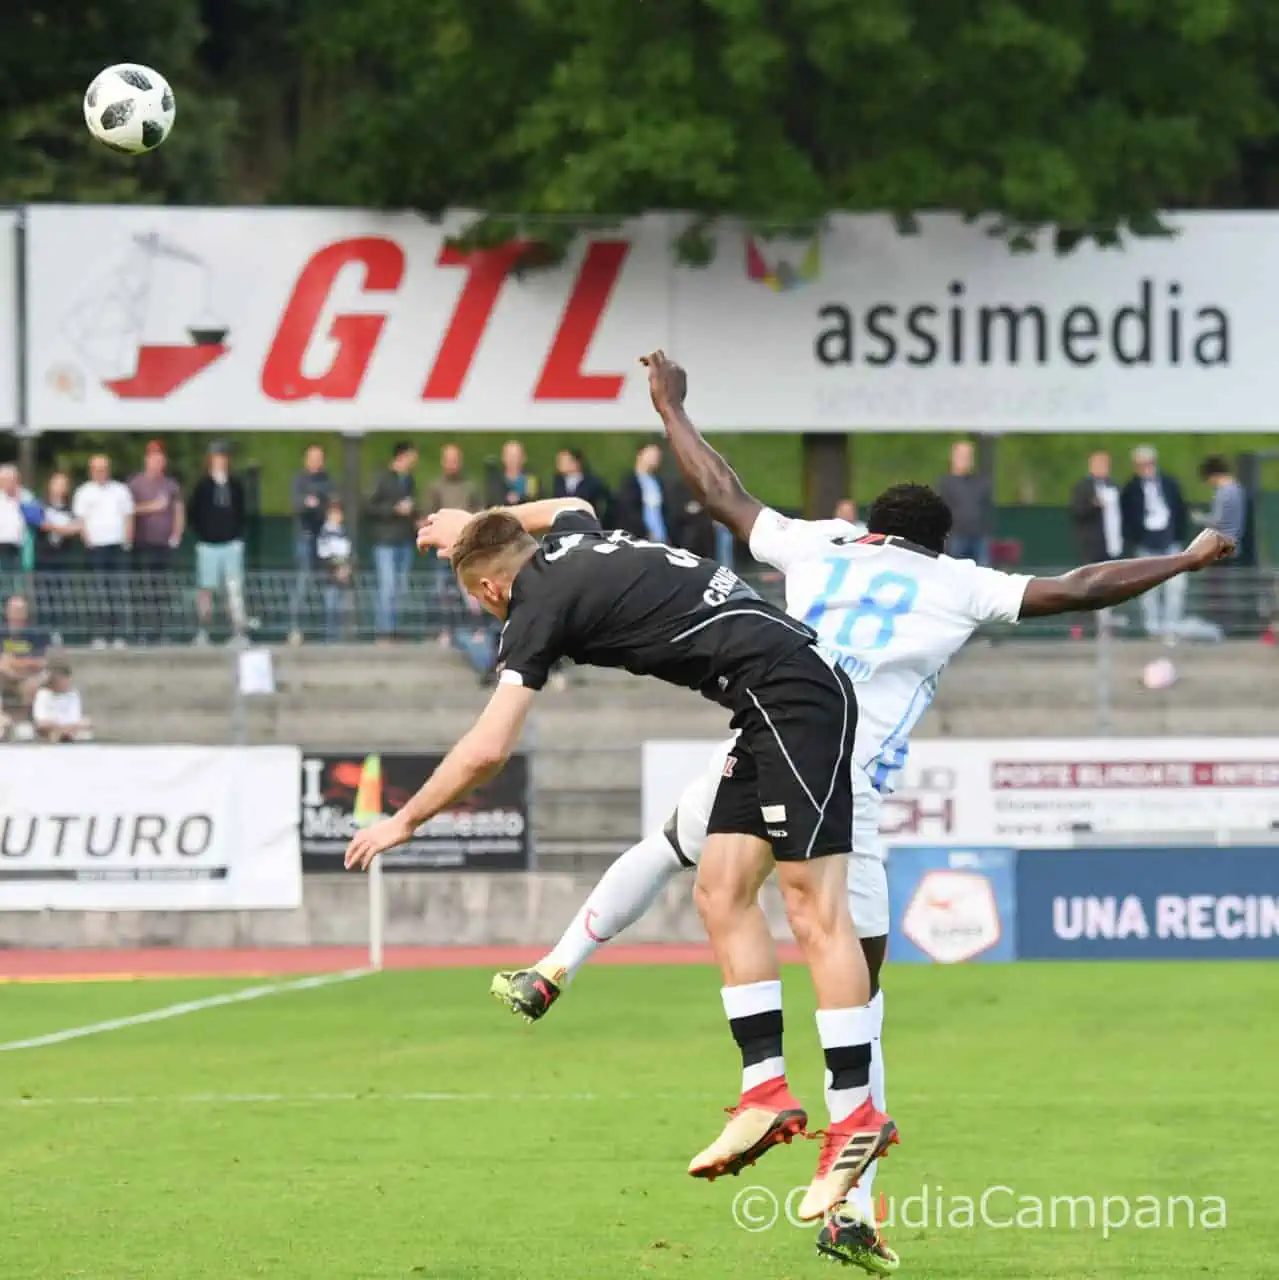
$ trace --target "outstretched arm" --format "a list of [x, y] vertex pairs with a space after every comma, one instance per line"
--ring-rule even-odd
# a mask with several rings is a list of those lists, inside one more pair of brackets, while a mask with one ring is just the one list
[[684, 406], [688, 378], [682, 367], [666, 358], [662, 351], [656, 351], [640, 361], [648, 368], [651, 401], [662, 420], [678, 464], [696, 499], [721, 523], [730, 529], [740, 540], [747, 543], [763, 504], [747, 492], [730, 466], [704, 439], [687, 415]]
[[[418, 551], [434, 548], [446, 559], [462, 530], [473, 517], [473, 513], [457, 509], [443, 508], [431, 514], [419, 529], [417, 536]], [[564, 498], [535, 501], [505, 508], [518, 519], [526, 531], [535, 536], [548, 532], [559, 514], [565, 511], [582, 511], [594, 517], [595, 512], [591, 504], [580, 498]]]
[[1181, 574], [1198, 571], [1234, 553], [1234, 540], [1214, 530], [1204, 530], [1184, 552], [1172, 555], [1105, 562], [1084, 566], [1054, 578], [1034, 578], [1027, 584], [1020, 612], [1020, 618], [1052, 616], [1066, 613], [1094, 611], [1120, 604], [1138, 596]]
[[505, 683], [498, 686], [476, 723], [456, 744], [416, 794], [395, 814], [356, 834], [345, 853], [345, 867], [366, 869], [379, 854], [408, 841], [420, 826], [456, 800], [500, 771], [518, 742], [534, 695], [532, 690]]

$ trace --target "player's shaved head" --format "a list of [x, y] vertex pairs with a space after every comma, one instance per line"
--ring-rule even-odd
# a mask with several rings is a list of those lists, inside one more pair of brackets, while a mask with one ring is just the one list
[[872, 533], [902, 538], [928, 550], [943, 553], [952, 524], [952, 512], [940, 495], [926, 485], [907, 483], [893, 486], [883, 492], [874, 502], [867, 516], [867, 528]]
[[450, 557], [455, 572], [464, 589], [492, 612], [502, 617], [509, 600], [509, 587], [518, 571], [537, 549], [537, 542], [508, 510], [498, 508], [479, 513], [465, 525], [452, 547]]

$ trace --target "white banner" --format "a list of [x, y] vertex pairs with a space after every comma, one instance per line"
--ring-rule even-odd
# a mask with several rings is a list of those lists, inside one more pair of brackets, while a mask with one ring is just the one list
[[689, 365], [694, 417], [711, 429], [1235, 430], [1273, 428], [1279, 395], [1272, 299], [1279, 293], [1279, 214], [1199, 214], [1174, 217], [1174, 238], [1133, 241], [1123, 249], [1014, 254], [982, 228], [942, 214], [923, 217], [918, 236], [901, 237], [886, 217], [840, 215], [811, 241], [764, 241], [728, 226], [709, 269], [676, 267], [671, 250], [681, 219], [657, 215], [579, 239], [561, 267], [520, 271], [521, 247], [465, 256], [446, 243], [472, 221], [458, 214], [435, 225], [417, 216], [347, 211], [74, 206], [32, 208], [27, 215], [28, 371], [32, 421], [41, 428], [385, 430], [473, 427], [500, 430], [651, 428], [654, 422], [637, 356], [660, 344]]
[[18, 215], [15, 210], [0, 209], [0, 429], [11, 429], [18, 424], [19, 405], [18, 312], [19, 301], [18, 297], [17, 238]]
[[[912, 743], [902, 787], [885, 801], [881, 829], [887, 846], [1003, 845], [1022, 848], [1062, 847], [1109, 838], [1213, 842], [1279, 839], [1279, 740], [1271, 739], [1111, 739], [921, 740]], [[645, 833], [660, 828], [674, 807], [684, 786], [705, 764], [715, 743], [708, 741], [644, 743], [642, 806]]]
[[161, 910], [297, 908], [301, 903], [302, 887], [298, 831], [300, 752], [294, 747], [210, 748], [79, 745], [62, 747], [8, 746], [0, 754], [0, 910]]

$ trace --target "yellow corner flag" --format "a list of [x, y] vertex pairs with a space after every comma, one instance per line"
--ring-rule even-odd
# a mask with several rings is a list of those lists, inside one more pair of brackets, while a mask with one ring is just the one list
[[382, 780], [380, 755], [372, 754], [367, 756], [363, 764], [354, 805], [353, 818], [357, 828], [368, 827], [382, 819]]

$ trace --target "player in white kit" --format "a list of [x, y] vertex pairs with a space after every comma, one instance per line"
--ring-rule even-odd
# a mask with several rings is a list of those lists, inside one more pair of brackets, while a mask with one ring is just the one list
[[[657, 353], [648, 359], [653, 398], [694, 496], [749, 544], [755, 558], [784, 572], [787, 612], [816, 631], [828, 653], [850, 676], [857, 690], [858, 716], [854, 750], [856, 799], [847, 875], [851, 915], [870, 967], [875, 1022], [870, 1073], [872, 1103], [885, 1110], [882, 1048], [883, 995], [878, 982], [889, 927], [887, 882], [879, 826], [882, 797], [893, 790], [906, 763], [910, 734], [932, 700], [943, 667], [981, 625], [1104, 608], [1126, 601], [1175, 576], [1203, 568], [1234, 551], [1229, 538], [1207, 530], [1181, 555], [1092, 565], [1049, 579], [1003, 573], [943, 554], [952, 516], [942, 498], [922, 485], [890, 487], [872, 506], [865, 529], [837, 520], [789, 520], [747, 495], [730, 468], [696, 432], [683, 410], [684, 373]], [[723, 793], [736, 782], [739, 762], [731, 739], [716, 749], [705, 773], [689, 784], [666, 828], [647, 837], [612, 864], [555, 948], [531, 969], [495, 975], [492, 993], [531, 1021], [542, 1017], [595, 949], [639, 919], [679, 870], [695, 867], [709, 827], [767, 837], [771, 815], [736, 808]], [[743, 1053], [743, 1099], [720, 1140], [694, 1161], [690, 1173], [722, 1163], [728, 1155], [760, 1155], [772, 1144], [768, 1096], [785, 1071], [780, 1049], [781, 983], [774, 979], [724, 991], [725, 1010]], [[817, 1246], [825, 1253], [879, 1274], [894, 1272], [899, 1261], [875, 1230], [871, 1193], [877, 1161], [822, 1229]], [[765, 1058], [740, 1030], [776, 1014], [775, 1036]]]

